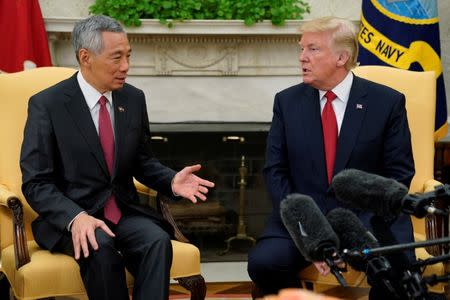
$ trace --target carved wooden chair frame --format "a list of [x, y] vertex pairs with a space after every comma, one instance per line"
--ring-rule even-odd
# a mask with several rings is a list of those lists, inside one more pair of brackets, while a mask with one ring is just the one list
[[[19, 198], [12, 196], [7, 199], [8, 206], [12, 211], [14, 250], [16, 266], [16, 270], [30, 262], [30, 258], [27, 245], [27, 241], [23, 217], [23, 206]], [[179, 284], [191, 293], [191, 300], [204, 300], [206, 295], [206, 284], [203, 276], [200, 274], [191, 276], [178, 278], [174, 278]], [[175, 233], [175, 239], [178, 241], [188, 243], [189, 241], [182, 233], [179, 229], [170, 211], [168, 203], [169, 199], [159, 194], [156, 195], [157, 210], [162, 213], [163, 217], [174, 227]]]

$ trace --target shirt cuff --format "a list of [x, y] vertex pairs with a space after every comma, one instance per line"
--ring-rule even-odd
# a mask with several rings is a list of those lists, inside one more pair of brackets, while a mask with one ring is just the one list
[[172, 178], [171, 182], [171, 186], [172, 194], [176, 197], [180, 197], [180, 195], [176, 194], [173, 190], [173, 184], [174, 178]]
[[81, 212], [74, 217], [67, 226], [67, 229], [70, 233], [71, 231], [71, 227], [76, 218], [77, 218], [82, 214], [86, 214], [86, 211], [83, 211]]

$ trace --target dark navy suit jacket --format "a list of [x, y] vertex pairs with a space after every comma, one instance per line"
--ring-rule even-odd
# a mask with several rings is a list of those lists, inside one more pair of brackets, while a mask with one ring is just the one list
[[109, 174], [97, 132], [87, 104], [77, 81], [76, 74], [71, 77], [31, 97], [29, 102], [28, 113], [21, 153], [21, 166], [23, 178], [22, 190], [29, 204], [40, 216], [31, 224], [36, 241], [41, 247], [52, 250], [67, 229], [69, 222], [83, 210], [92, 215], [101, 210], [109, 196], [114, 192], [119, 206], [128, 210], [142, 213], [158, 220], [169, 233], [173, 232], [171, 226], [163, 220], [156, 211], [147, 206], [141, 206], [133, 181], [133, 176], [144, 184], [167, 195], [171, 195], [171, 182], [176, 172], [164, 166], [153, 157], [150, 147], [150, 133], [144, 92], [126, 83], [123, 88], [112, 93], [114, 110], [115, 162], [113, 174]]
[[[280, 218], [280, 203], [288, 194], [299, 193], [311, 196], [324, 213], [340, 205], [330, 188], [327, 179], [322, 132], [319, 91], [310, 86], [302, 83], [279, 92], [275, 97], [272, 123], [267, 142], [266, 162], [264, 170], [264, 176], [273, 206], [273, 210], [262, 237], [290, 237]], [[334, 171], [334, 175], [347, 168], [353, 168], [395, 179], [409, 187], [414, 173], [414, 167], [404, 95], [388, 87], [354, 76], [353, 82], [339, 136]], [[412, 226], [409, 215], [401, 215], [391, 227], [398, 242], [409, 242], [413, 240]], [[356, 212], [364, 224], [370, 229], [369, 219], [372, 214], [365, 212]]]

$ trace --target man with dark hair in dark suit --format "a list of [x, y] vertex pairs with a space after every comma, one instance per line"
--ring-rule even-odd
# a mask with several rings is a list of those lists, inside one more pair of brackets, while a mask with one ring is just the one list
[[[339, 205], [330, 187], [331, 178], [343, 169], [354, 168], [391, 178], [409, 186], [415, 172], [404, 95], [390, 88], [355, 76], [350, 70], [356, 66], [358, 47], [355, 26], [349, 21], [331, 16], [306, 22], [301, 26], [300, 54], [303, 82], [280, 92], [275, 97], [272, 122], [267, 142], [266, 164], [263, 172], [273, 206], [273, 210], [262, 235], [249, 255], [248, 270], [250, 277], [264, 294], [275, 294], [282, 288], [299, 287], [298, 272], [310, 264], [301, 255], [283, 224], [280, 215], [280, 202], [290, 193], [299, 193], [311, 196], [325, 214]], [[388, 225], [399, 243], [413, 241], [412, 225], [409, 215], [402, 215]], [[313, 262], [322, 276], [329, 273], [328, 266], [324, 262]], [[357, 215], [369, 229], [370, 213], [361, 211]]]
[[195, 203], [197, 199], [206, 200], [205, 194], [215, 185], [192, 174], [200, 169], [200, 165], [186, 167], [178, 173], [158, 162], [151, 152], [149, 124], [144, 93], [140, 90], [126, 83], [131, 48], [123, 28], [116, 20], [105, 16], [93, 16], [76, 23], [72, 34], [73, 44], [80, 71], [69, 78], [31, 97], [29, 104], [20, 161], [23, 178], [22, 191], [30, 205], [39, 215], [32, 225], [34, 235], [37, 242], [43, 248], [74, 256], [80, 266], [80, 271], [89, 299], [129, 299], [125, 276], [125, 266], [134, 277], [133, 299], [167, 299], [172, 253], [171, 238], [174, 229], [152, 208], [140, 205], [133, 178], [166, 195], [184, 197]]

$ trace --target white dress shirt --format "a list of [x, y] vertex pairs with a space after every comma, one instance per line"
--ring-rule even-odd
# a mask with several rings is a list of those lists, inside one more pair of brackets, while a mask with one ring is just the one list
[[113, 105], [112, 92], [108, 91], [103, 94], [99, 92], [91, 85], [85, 80], [80, 70], [77, 75], [77, 80], [90, 111], [92, 119], [95, 125], [98, 134], [98, 125], [100, 105], [99, 100], [101, 96], [105, 96], [108, 100], [106, 106], [110, 115], [111, 123], [112, 121], [113, 135], [114, 133], [114, 114]]
[[[335, 113], [338, 127], [338, 133], [339, 135], [344, 116], [349, 97], [354, 75], [350, 71], [345, 78], [336, 86], [331, 91], [338, 97], [332, 102], [332, 106]], [[319, 90], [319, 92], [321, 111], [322, 112], [326, 103], [327, 99], [325, 97], [325, 93], [328, 91]]]

